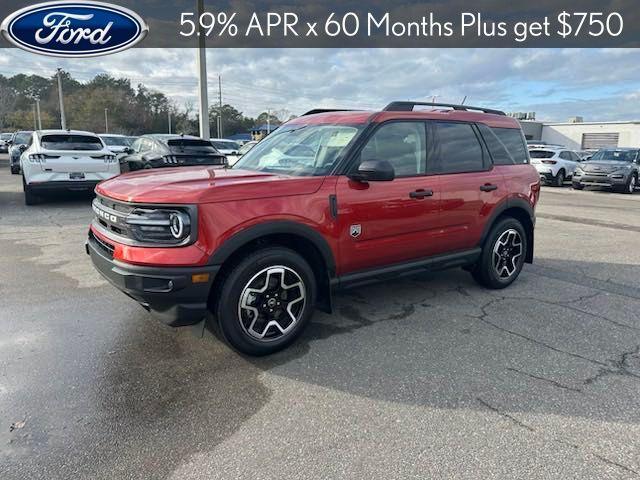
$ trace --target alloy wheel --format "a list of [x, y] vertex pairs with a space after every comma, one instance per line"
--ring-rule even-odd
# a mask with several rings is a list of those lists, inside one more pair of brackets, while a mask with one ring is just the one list
[[632, 175], [629, 182], [629, 193], [634, 193], [635, 188], [636, 184], [636, 177], [633, 175]]
[[279, 265], [265, 268], [253, 276], [247, 283], [243, 289], [238, 304], [238, 316], [242, 329], [253, 338], [260, 341], [271, 341], [279, 339], [290, 332], [300, 321], [304, 310], [306, 299], [305, 285], [299, 274], [289, 267]]
[[493, 266], [497, 274], [500, 279], [507, 279], [516, 273], [518, 266], [518, 261], [523, 252], [523, 243], [519, 232], [514, 229], [508, 229], [499, 236], [494, 245], [493, 252]]

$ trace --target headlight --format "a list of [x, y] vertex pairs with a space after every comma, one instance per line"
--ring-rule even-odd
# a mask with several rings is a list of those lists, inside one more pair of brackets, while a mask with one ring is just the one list
[[574, 175], [582, 175], [580, 174], [584, 173], [581, 167], [579, 166], [578, 166], [575, 168]]
[[192, 237], [192, 217], [195, 213], [188, 210], [165, 208], [160, 209], [140, 208], [135, 208], [126, 218], [126, 222], [130, 228], [131, 233], [135, 240], [146, 243], [161, 243], [174, 245], [183, 244], [190, 240], [195, 240]]

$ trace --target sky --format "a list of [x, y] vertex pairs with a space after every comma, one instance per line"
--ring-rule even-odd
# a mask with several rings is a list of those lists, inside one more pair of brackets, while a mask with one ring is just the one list
[[[223, 103], [230, 103], [250, 117], [269, 109], [284, 110], [297, 115], [313, 108], [380, 109], [393, 100], [430, 101], [435, 95], [438, 102], [458, 103], [467, 95], [466, 104], [500, 109], [510, 112], [536, 112], [536, 119], [546, 121], [565, 121], [574, 116], [581, 116], [587, 121], [640, 120], [640, 49], [207, 49], [209, 103], [218, 101], [218, 74], [222, 79]], [[197, 106], [197, 83], [196, 50], [136, 48], [108, 56], [80, 59], [62, 59], [37, 55], [14, 48], [1, 50], [0, 73], [9, 76], [19, 73], [51, 76], [59, 66], [83, 82], [100, 73], [129, 78], [133, 85], [140, 83], [167, 94], [180, 109], [190, 103]]]

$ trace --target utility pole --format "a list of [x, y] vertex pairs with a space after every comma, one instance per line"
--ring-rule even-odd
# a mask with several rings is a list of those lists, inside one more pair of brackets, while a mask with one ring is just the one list
[[108, 108], [106, 108], [104, 109], [105, 119], [105, 133], [109, 133], [108, 124]]
[[171, 134], [172, 132], [171, 115], [171, 111], [169, 110], [167, 111], [168, 117], [168, 133]]
[[35, 102], [32, 107], [33, 116], [34, 126], [34, 130], [37, 130], [37, 122], [36, 111], [36, 107]]
[[[204, 28], [198, 21], [199, 26], [197, 63], [199, 74], [198, 78], [199, 100], [199, 109], [200, 137], [206, 140], [210, 139], [209, 111], [208, 104], [207, 78], [206, 59], [205, 34]], [[204, 0], [197, 0], [197, 5], [198, 17], [199, 19], [204, 11]]]
[[222, 115], [222, 106], [223, 108], [222, 101], [221, 77], [222, 76], [218, 75], [219, 85], [219, 107], [218, 128], [218, 138], [222, 138], [223, 137], [223, 133], [222, 128], [223, 130]]
[[64, 131], [67, 129], [65, 113], [63, 99], [62, 86], [61, 75], [60, 77], [61, 72], [61, 68], [57, 68], [57, 73], [58, 93], [59, 101], [60, 115], [61, 123], [61, 127]]
[[40, 109], [40, 99], [38, 98], [36, 98], [36, 104], [37, 118], [37, 122], [38, 130], [42, 130], [41, 116]]

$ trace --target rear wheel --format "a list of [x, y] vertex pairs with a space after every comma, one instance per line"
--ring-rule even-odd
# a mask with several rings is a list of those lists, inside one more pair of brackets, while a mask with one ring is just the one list
[[486, 240], [479, 260], [471, 272], [474, 279], [480, 284], [488, 288], [499, 289], [507, 287], [518, 277], [523, 267], [527, 250], [527, 236], [522, 224], [515, 218], [508, 217], [501, 220], [492, 228]]
[[561, 169], [556, 176], [554, 180], [554, 185], [557, 187], [562, 187], [564, 183], [565, 178], [565, 174], [564, 170]]
[[314, 273], [306, 261], [294, 251], [281, 247], [270, 247], [252, 254], [233, 267], [224, 280], [220, 290], [216, 312], [218, 326], [221, 334], [230, 345], [242, 353], [257, 356], [266, 355], [280, 350], [291, 344], [300, 334], [312, 316], [316, 292], [316, 283]]
[[25, 200], [25, 204], [29, 206], [37, 204], [39, 199], [38, 198], [33, 192], [31, 187], [28, 185], [23, 176], [23, 188]]
[[10, 173], [15, 175], [20, 173], [20, 168], [19, 166], [11, 165], [10, 170], [12, 172]]

